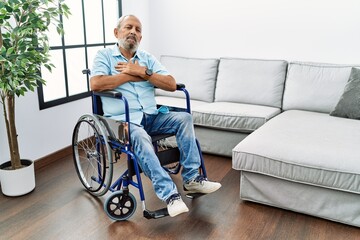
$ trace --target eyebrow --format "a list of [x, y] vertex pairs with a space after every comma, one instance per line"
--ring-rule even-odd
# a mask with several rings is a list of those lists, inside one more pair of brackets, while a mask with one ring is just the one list
[[130, 26], [131, 27], [135, 26], [137, 28], [141, 28], [139, 29], [143, 28], [141, 26], [137, 26], [129, 23], [127, 24], [125, 24], [124, 27]]

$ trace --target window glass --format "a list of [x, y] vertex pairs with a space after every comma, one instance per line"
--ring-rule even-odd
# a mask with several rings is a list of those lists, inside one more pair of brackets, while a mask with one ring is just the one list
[[[102, 9], [101, 0], [92, 0], [90, 1], [85, 1], [85, 11], [86, 31], [87, 43], [89, 44], [102, 42], [104, 41], [103, 30], [103, 19], [102, 12], [97, 9]], [[110, 10], [115, 12], [115, 9]], [[106, 19], [108, 14], [109, 13], [106, 13]]]
[[86, 65], [85, 56], [85, 49], [83, 48], [73, 48], [75, 49], [70, 49], [66, 50], [67, 68], [69, 95], [72, 95], [88, 91], [87, 77], [82, 72], [82, 70], [86, 68], [85, 63]]
[[113, 29], [116, 27], [117, 21], [119, 18], [119, 16], [118, 11], [114, 11], [114, 9], [118, 9], [118, 5], [117, 1], [104, 1], [104, 11], [106, 14], [106, 18], [104, 19], [105, 25], [105, 41], [107, 42], [111, 42], [116, 41], [116, 39], [114, 35]]
[[61, 46], [62, 44], [61, 36], [57, 33], [57, 31], [55, 25], [51, 24], [49, 28], [50, 31], [47, 34], [49, 41], [49, 45], [52, 46]]
[[56, 67], [51, 69], [53, 70], [50, 72], [44, 67], [42, 66], [41, 70], [42, 74], [42, 78], [46, 80], [46, 84], [47, 85], [43, 86], [44, 97], [44, 101], [49, 101], [61, 98], [66, 97], [66, 91], [64, 78], [65, 78], [64, 70], [63, 65], [64, 65], [63, 60], [64, 62], [62, 50], [54, 50], [50, 52], [51, 56], [52, 62]]
[[64, 17], [63, 20], [63, 24], [65, 33], [64, 38], [66, 46], [67, 45], [71, 45], [84, 44], [84, 31], [83, 24], [82, 5], [82, 1], [80, 0], [73, 0], [71, 1], [66, 1], [66, 3], [69, 7], [71, 11], [72, 14], [68, 18]]

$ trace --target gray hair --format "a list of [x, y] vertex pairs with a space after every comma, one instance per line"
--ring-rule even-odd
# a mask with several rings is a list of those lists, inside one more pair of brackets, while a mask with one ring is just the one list
[[135, 15], [129, 14], [128, 15], [124, 15], [120, 17], [117, 21], [116, 28], [119, 29], [120, 29], [122, 23], [125, 19], [127, 17], [133, 17], [139, 20], [140, 21]]

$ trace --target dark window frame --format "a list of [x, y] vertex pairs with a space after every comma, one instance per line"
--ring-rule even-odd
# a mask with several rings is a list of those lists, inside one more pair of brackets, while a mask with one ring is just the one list
[[[86, 0], [81, 0], [82, 6], [82, 16], [84, 36], [84, 44], [72, 45], [65, 45], [65, 41], [64, 36], [61, 36], [61, 46], [49, 46], [51, 50], [62, 50], [63, 60], [64, 77], [63, 81], [65, 82], [65, 92], [66, 96], [61, 98], [48, 101], [44, 102], [44, 92], [43, 85], [40, 83], [37, 89], [39, 106], [40, 110], [46, 109], [52, 107], [67, 103], [85, 98], [91, 96], [91, 93], [89, 83], [89, 75], [86, 76], [87, 82], [87, 90], [88, 91], [72, 95], [69, 95], [68, 81], [68, 77], [66, 59], [66, 50], [74, 48], [84, 48], [85, 52], [86, 69], [90, 68], [89, 67], [88, 51], [86, 50], [90, 47], [96, 47], [103, 46], [104, 48], [107, 46], [114, 45], [116, 42], [106, 42], [105, 33], [104, 4], [105, 0], [101, 0], [102, 25], [103, 31], [103, 42], [99, 43], [91, 44], [87, 44], [86, 33], [85, 8], [84, 1]], [[119, 17], [123, 16], [122, 15], [122, 0], [118, 0], [118, 9]], [[63, 22], [62, 16], [60, 16], [60, 21]]]

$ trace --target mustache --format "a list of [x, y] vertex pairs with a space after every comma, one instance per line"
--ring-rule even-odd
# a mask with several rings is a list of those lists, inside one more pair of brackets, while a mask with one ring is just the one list
[[137, 38], [133, 35], [130, 35], [126, 37], [126, 40], [131, 39], [137, 42]]

